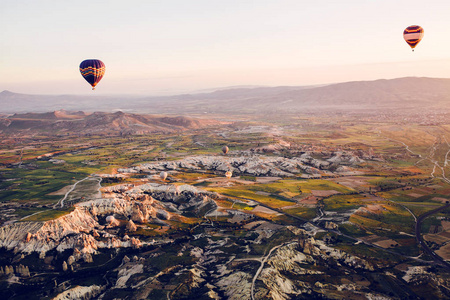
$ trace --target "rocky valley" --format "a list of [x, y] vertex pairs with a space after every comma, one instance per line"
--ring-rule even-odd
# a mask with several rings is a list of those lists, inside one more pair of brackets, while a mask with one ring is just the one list
[[[401, 137], [407, 129], [395, 122], [379, 125], [368, 119], [364, 125], [355, 124], [351, 115], [341, 122], [318, 116], [307, 120], [292, 119], [292, 123], [283, 125], [266, 121], [228, 121], [189, 124], [179, 119], [178, 127], [156, 128], [143, 132], [134, 131], [137, 120], [156, 120], [150, 117], [122, 114], [94, 114], [93, 118], [105, 118], [104, 126], [87, 122], [85, 113], [63, 113], [39, 115], [40, 120], [46, 119], [45, 131], [66, 118], [84, 128], [61, 125], [57, 135], [37, 133], [36, 129], [7, 129], [2, 133], [9, 138], [3, 149], [1, 181], [0, 232], [0, 295], [2, 299], [339, 299], [444, 299], [449, 297], [448, 238], [448, 201], [450, 197], [446, 174], [448, 149], [445, 133], [434, 129], [433, 135], [425, 135], [418, 124], [415, 142]], [[21, 115], [20, 120], [37, 119], [34, 115]], [[98, 135], [108, 123], [115, 125]], [[21, 148], [12, 148], [18, 142], [22, 143]], [[226, 144], [229, 151], [220, 152]], [[60, 134], [68, 130], [67, 138]]]

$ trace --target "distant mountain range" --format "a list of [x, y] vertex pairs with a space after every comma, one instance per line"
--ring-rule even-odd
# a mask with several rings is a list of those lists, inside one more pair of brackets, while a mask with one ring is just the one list
[[217, 113], [300, 112], [306, 110], [365, 110], [422, 108], [420, 107], [450, 109], [450, 79], [408, 77], [388, 80], [359, 81], [309, 87], [295, 86], [240, 88], [223, 89], [212, 92], [205, 93], [155, 97], [109, 96], [88, 96], [66, 95], [49, 96], [20, 94], [4, 91], [0, 93], [0, 113], [44, 112], [64, 109], [72, 111], [105, 111], [110, 112], [120, 110], [129, 112], [189, 114], [196, 113]]
[[119, 112], [111, 113], [97, 112], [88, 114], [81, 111], [75, 112], [61, 110], [48, 113], [35, 113], [15, 114], [11, 116], [0, 118], [0, 133], [4, 133], [9, 134], [14, 133], [33, 134], [37, 133], [46, 134], [66, 134], [70, 135], [77, 134], [85, 135], [90, 134], [102, 135], [115, 134], [142, 134], [158, 132], [178, 132], [190, 129], [196, 129], [221, 124], [223, 123], [218, 121], [178, 116], [174, 117], [140, 114], [134, 114]]

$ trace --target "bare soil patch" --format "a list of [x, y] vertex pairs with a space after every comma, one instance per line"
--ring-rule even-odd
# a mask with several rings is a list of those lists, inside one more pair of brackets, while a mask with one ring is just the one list
[[450, 260], [450, 243], [445, 245], [438, 250], [434, 251], [445, 260]]
[[375, 243], [374, 244], [379, 246], [383, 248], [389, 248], [397, 246], [398, 244], [397, 242], [391, 239], [386, 239]]
[[445, 198], [439, 197], [435, 197], [430, 200], [436, 201], [440, 201], [441, 203], [445, 203], [450, 200]]
[[203, 180], [199, 180], [195, 182], [204, 182], [202, 181], [211, 182], [212, 183], [208, 186], [211, 187], [223, 187], [232, 186], [237, 184], [242, 185], [251, 185], [256, 183], [252, 181], [242, 180], [237, 178], [233, 178], [229, 179], [225, 177], [214, 177], [216, 178], [211, 178]]
[[329, 179], [334, 182], [335, 182], [352, 189], [358, 189], [358, 187], [364, 186], [368, 187], [369, 186], [374, 186], [368, 182], [366, 178], [357, 177], [355, 176], [348, 176], [350, 177], [345, 177], [335, 178]]
[[280, 209], [284, 209], [283, 210], [294, 208], [301, 207], [303, 206], [299, 204], [293, 204], [295, 205], [284, 206]]
[[362, 240], [369, 243], [374, 243], [382, 240], [386, 238], [382, 237], [381, 237], [377, 235], [369, 235], [371, 236], [366, 236], [361, 238], [361, 240]]
[[275, 182], [282, 179], [283, 178], [277, 177], [257, 177], [256, 180], [256, 182], [264, 184], [269, 183]]
[[305, 198], [304, 198], [299, 201], [300, 204], [307, 206], [313, 206], [317, 205], [317, 203], [319, 199], [317, 197], [313, 196], [309, 196]]
[[439, 185], [434, 184], [436, 185], [432, 185], [426, 186], [429, 188], [436, 189], [440, 189], [443, 187]]
[[335, 190], [311, 190], [311, 192], [314, 196], [319, 197], [327, 197], [332, 195], [339, 194], [339, 192]]
[[444, 231], [450, 231], [450, 221], [441, 221], [441, 225], [442, 225]]
[[379, 214], [386, 210], [382, 205], [378, 204], [368, 204], [370, 205], [366, 205], [366, 207], [361, 207], [361, 209], [366, 210], [371, 213], [378, 214]]
[[422, 197], [424, 195], [422, 194], [414, 193], [410, 193], [406, 195], [416, 198]]
[[445, 243], [446, 242], [450, 240], [444, 236], [443, 236], [440, 234], [428, 234], [423, 236], [426, 241], [433, 242], [440, 245]]
[[258, 226], [266, 221], [255, 221], [250, 223], [249, 223], [245, 225], [244, 224], [244, 228], [248, 229], [249, 230], [253, 228], [253, 227], [257, 228], [255, 227]]
[[366, 242], [371, 243], [372, 243], [381, 247], [385, 248], [389, 248], [397, 246], [398, 244], [397, 242], [393, 240], [388, 238], [375, 235], [371, 235], [366, 237], [360, 238]]
[[69, 186], [66, 186], [57, 191], [47, 194], [48, 195], [64, 195], [71, 189], [72, 185], [67, 185]]
[[261, 205], [257, 205], [251, 212], [254, 213], [261, 213], [274, 215], [281, 214], [276, 211], [270, 209], [262, 206]]

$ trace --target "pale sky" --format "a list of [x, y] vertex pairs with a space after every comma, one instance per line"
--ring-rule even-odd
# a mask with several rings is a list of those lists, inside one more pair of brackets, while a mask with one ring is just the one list
[[[144, 0], [75, 1], [49, 0], [0, 0], [0, 89], [21, 93], [46, 94], [144, 94], [149, 95], [172, 94], [219, 87], [243, 85], [309, 85], [361, 80], [385, 79], [410, 76], [420, 76], [446, 78], [450, 77], [450, 1], [342, 0], [338, 1], [324, 0], [261, 0], [257, 1], [235, 0]], [[106, 74], [93, 93], [78, 71], [80, 61], [96, 57], [106, 64]], [[403, 30], [410, 25], [421, 25], [425, 32], [424, 38], [413, 53], [402, 37]]]

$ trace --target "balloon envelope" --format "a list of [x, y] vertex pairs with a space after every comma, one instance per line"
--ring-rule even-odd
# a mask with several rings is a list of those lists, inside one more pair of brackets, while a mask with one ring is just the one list
[[94, 90], [96, 85], [97, 85], [104, 75], [105, 73], [105, 64], [101, 61], [97, 59], [89, 59], [82, 62], [81, 63], [79, 68], [81, 74], [87, 82], [91, 85], [93, 90]]
[[413, 26], [409, 26], [404, 30], [403, 35], [404, 39], [413, 50], [422, 39], [424, 35], [424, 31], [422, 27], [417, 25], [411, 25]]
[[166, 171], [165, 173], [164, 171], [160, 173], [160, 177], [163, 181], [164, 180], [166, 179], [168, 175]]
[[112, 223], [116, 220], [114, 216], [110, 215], [106, 217], [106, 222], [108, 223]]
[[227, 171], [225, 174], [225, 175], [228, 179], [232, 177], [232, 172], [231, 171]]
[[229, 150], [230, 149], [226, 146], [223, 146], [222, 148], [222, 152], [225, 154], [227, 154]]

